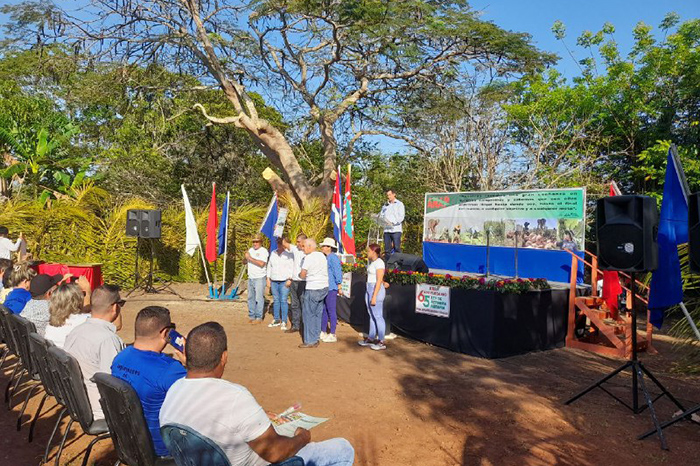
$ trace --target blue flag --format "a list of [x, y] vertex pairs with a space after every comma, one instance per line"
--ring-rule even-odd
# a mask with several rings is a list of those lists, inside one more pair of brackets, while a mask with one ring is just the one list
[[229, 193], [228, 193], [222, 209], [217, 237], [218, 241], [218, 255], [221, 255], [225, 253], [227, 244], [228, 222], [229, 204]]
[[684, 174], [675, 150], [675, 146], [671, 146], [668, 153], [662, 203], [660, 214], [658, 234], [658, 268], [653, 272], [650, 286], [649, 297], [650, 322], [659, 329], [662, 324], [665, 310], [683, 301], [683, 293], [681, 271], [677, 246], [688, 241], [688, 205]]
[[278, 218], [278, 209], [277, 194], [274, 195], [260, 231], [267, 237], [270, 239], [270, 251], [277, 250], [277, 241], [274, 235], [274, 231]]

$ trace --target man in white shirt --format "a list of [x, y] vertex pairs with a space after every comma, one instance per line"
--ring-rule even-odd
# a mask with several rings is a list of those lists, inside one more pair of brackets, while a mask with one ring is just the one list
[[9, 232], [8, 228], [4, 226], [0, 226], [0, 259], [12, 259], [12, 252], [16, 252], [20, 247], [24, 239], [24, 238], [21, 232], [16, 242], [13, 242], [8, 238]]
[[122, 323], [121, 309], [126, 302], [119, 296], [119, 287], [112, 285], [102, 285], [94, 290], [91, 297], [91, 316], [82, 324], [75, 327], [67, 337], [63, 349], [76, 358], [80, 366], [95, 420], [105, 419], [99, 400], [100, 398], [96, 384], [90, 380], [98, 372], [111, 373], [111, 366], [114, 358], [124, 347], [124, 343], [116, 332], [121, 329]]
[[302, 304], [306, 283], [304, 279], [300, 277], [301, 267], [301, 263], [305, 255], [304, 246], [307, 236], [302, 233], [296, 236], [296, 246], [292, 246], [288, 241], [284, 246], [291, 251], [294, 257], [294, 264], [292, 282], [290, 289], [291, 300], [290, 313], [291, 328], [285, 331], [285, 333], [294, 333], [299, 331], [301, 326]]
[[324, 308], [324, 301], [328, 293], [328, 268], [326, 255], [317, 250], [317, 242], [312, 239], [305, 239], [305, 249], [306, 255], [301, 264], [300, 276], [306, 280], [306, 287], [302, 307], [302, 317], [304, 325], [303, 336], [304, 343], [298, 348], [314, 348], [318, 346], [321, 332], [322, 315]]
[[267, 327], [274, 327], [281, 326], [283, 331], [287, 329], [286, 325], [288, 316], [288, 298], [291, 285], [294, 268], [294, 256], [292, 252], [287, 250], [285, 244], [289, 244], [288, 238], [284, 236], [277, 240], [277, 249], [271, 253], [268, 264], [267, 271], [267, 285], [269, 286], [274, 299], [273, 308], [274, 321]]
[[266, 282], [267, 270], [266, 268], [269, 256], [268, 250], [262, 246], [262, 238], [260, 234], [256, 234], [252, 241], [252, 246], [246, 253], [245, 258], [247, 263], [248, 281], [248, 296], [249, 322], [253, 324], [258, 324], [262, 323], [264, 304], [264, 294]]
[[383, 236], [384, 242], [384, 249], [387, 255], [391, 255], [395, 252], [401, 252], [401, 246], [402, 226], [405, 216], [405, 208], [403, 203], [396, 198], [396, 195], [391, 188], [386, 192], [388, 201], [382, 208], [379, 216], [383, 218], [391, 225], [385, 227]]
[[188, 334], [185, 345], [187, 376], [177, 381], [170, 387], [160, 410], [159, 420], [161, 427], [170, 424], [179, 424], [188, 427], [216, 443], [226, 455], [232, 466], [265, 466], [283, 461], [293, 456], [300, 456], [307, 465], [321, 466], [352, 466], [354, 459], [354, 449], [347, 440], [340, 438], [319, 442], [310, 443], [311, 433], [299, 427], [292, 438], [277, 434], [267, 414], [245, 387], [222, 379], [228, 357], [226, 333], [217, 322], [209, 322], [196, 327]]

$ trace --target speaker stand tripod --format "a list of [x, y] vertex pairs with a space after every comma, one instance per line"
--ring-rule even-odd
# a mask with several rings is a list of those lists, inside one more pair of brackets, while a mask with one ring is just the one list
[[[687, 411], [681, 404], [656, 378], [638, 359], [637, 336], [636, 285], [636, 274], [631, 272], [631, 327], [632, 359], [588, 387], [564, 403], [568, 405], [597, 388], [599, 388], [624, 406], [631, 410], [634, 414], [638, 414], [648, 408], [655, 428], [643, 436], [645, 437], [656, 432], [659, 437], [662, 450], [668, 450], [663, 428], [658, 419], [654, 407], [654, 402], [666, 395], [673, 403], [683, 411]], [[628, 369], [632, 369], [632, 406], [606, 389], [603, 384]], [[646, 386], [644, 374], [662, 391], [659, 395], [652, 399], [651, 395]], [[647, 406], [640, 406], [639, 399], [640, 388]], [[687, 414], [682, 416], [687, 417]]]
[[[137, 290], [141, 290], [145, 293], [160, 293], [164, 291], [180, 296], [171, 287], [169, 281], [165, 281], [159, 278], [154, 275], [154, 267], [155, 249], [152, 238], [147, 238], [146, 241], [150, 249], [149, 268], [148, 274], [142, 277], [139, 266], [139, 251], [141, 247], [141, 237], [137, 237], [137, 245], [135, 249], [135, 259], [134, 284], [130, 291], [126, 295], [127, 297]], [[154, 282], [161, 283], [160, 287], [156, 288]]]

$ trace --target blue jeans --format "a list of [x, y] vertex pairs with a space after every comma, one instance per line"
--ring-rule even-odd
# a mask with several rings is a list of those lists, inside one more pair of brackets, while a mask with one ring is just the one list
[[328, 288], [324, 288], [320, 290], [310, 290], [307, 288], [303, 296], [302, 315], [303, 326], [304, 326], [303, 334], [304, 344], [313, 344], [318, 342], [320, 337], [322, 316], [324, 309], [324, 301], [328, 292]]
[[352, 446], [346, 439], [340, 438], [336, 438], [325, 441], [309, 443], [300, 450], [296, 455], [304, 459], [305, 466], [352, 466], [354, 462], [354, 450]]
[[384, 244], [384, 250], [387, 255], [391, 255], [395, 252], [400, 253], [401, 251], [401, 240], [402, 232], [393, 232], [395, 233], [384, 232], [383, 236]]
[[385, 296], [385, 290], [384, 286], [381, 286], [376, 298], [376, 305], [372, 306], [371, 302], [374, 291], [375, 283], [368, 283], [367, 286], [366, 299], [366, 303], [370, 316], [370, 326], [368, 338], [372, 340], [378, 339], [380, 341], [384, 341], [385, 335], [385, 320], [383, 314], [383, 303]]
[[288, 316], [288, 297], [291, 289], [286, 286], [286, 281], [271, 281], [271, 292], [274, 298], [273, 308], [274, 320], [281, 321], [286, 324]]
[[264, 300], [264, 292], [266, 284], [266, 278], [248, 278], [248, 297], [249, 319], [257, 319], [261, 320], [263, 318]]

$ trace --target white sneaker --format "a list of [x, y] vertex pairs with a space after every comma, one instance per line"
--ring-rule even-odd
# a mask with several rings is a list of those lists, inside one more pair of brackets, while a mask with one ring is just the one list
[[335, 334], [327, 334], [326, 336], [322, 341], [326, 343], [333, 343], [337, 342], [337, 339]]
[[326, 337], [327, 339], [328, 334], [325, 332], [321, 332], [320, 335], [319, 339], [323, 341], [323, 339], [324, 341]]
[[385, 335], [385, 340], [392, 340], [397, 338], [397, 335], [393, 333], [388, 333], [390, 334]]
[[385, 344], [381, 342], [376, 342], [378, 343], [371, 344], [370, 347], [373, 350], [379, 351], [380, 350], [384, 350], [386, 349], [386, 345]]
[[282, 331], [286, 331], [287, 330], [287, 326], [286, 323], [282, 323], [280, 327]]
[[363, 339], [358, 341], [358, 345], [364, 347], [368, 347], [374, 344], [373, 342], [367, 339]]
[[282, 325], [282, 322], [277, 320], [273, 320], [268, 326], [269, 328], [278, 327], [278, 326]]

